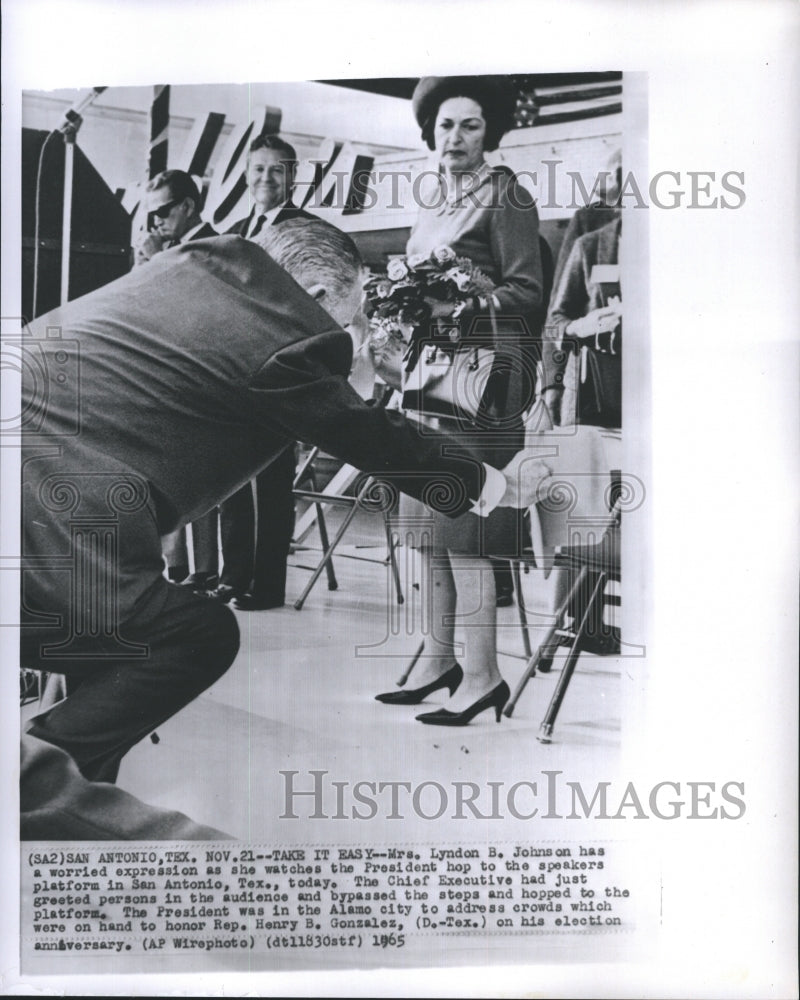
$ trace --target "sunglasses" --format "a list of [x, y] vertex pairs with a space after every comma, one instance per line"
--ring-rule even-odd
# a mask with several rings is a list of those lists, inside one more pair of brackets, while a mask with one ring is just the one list
[[149, 216], [151, 220], [155, 217], [163, 220], [167, 218], [174, 207], [181, 203], [184, 199], [174, 199], [149, 212]]

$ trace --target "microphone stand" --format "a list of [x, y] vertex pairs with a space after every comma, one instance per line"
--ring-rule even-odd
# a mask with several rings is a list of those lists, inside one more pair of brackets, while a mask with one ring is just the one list
[[63, 136], [65, 148], [62, 230], [61, 280], [61, 306], [66, 305], [69, 297], [69, 278], [73, 184], [74, 156], [76, 136], [83, 122], [82, 112], [86, 110], [107, 87], [95, 87], [92, 92], [81, 100], [78, 105], [68, 110], [65, 114], [64, 120], [56, 131]]

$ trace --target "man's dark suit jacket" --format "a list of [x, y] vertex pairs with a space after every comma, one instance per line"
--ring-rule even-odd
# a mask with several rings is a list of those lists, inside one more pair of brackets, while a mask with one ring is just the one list
[[[316, 217], [297, 206], [290, 199], [283, 206], [270, 225], [275, 225], [295, 219], [312, 219]], [[253, 218], [260, 214], [258, 208], [254, 206], [249, 215], [239, 220], [226, 230], [226, 234], [245, 236]]]
[[[53, 392], [33, 444], [58, 443], [62, 450], [58, 465], [88, 471], [125, 467], [145, 480], [156, 494], [159, 532], [163, 534], [202, 515], [247, 482], [292, 440], [309, 441], [356, 467], [391, 481], [401, 490], [419, 498], [435, 496], [437, 482], [449, 496], [448, 513], [461, 515], [481, 493], [485, 471], [470, 453], [443, 436], [422, 435], [400, 415], [368, 404], [347, 384], [353, 354], [350, 337], [258, 245], [236, 236], [190, 242], [156, 255], [149, 264], [37, 320], [32, 335], [44, 339], [47, 328], [59, 327], [64, 340], [78, 341], [81, 432], [74, 434], [75, 399]], [[23, 405], [36, 407], [36, 385], [23, 377]], [[24, 462], [23, 466], [35, 479], [37, 462]]]
[[195, 240], [206, 239], [218, 235], [216, 230], [207, 222], [204, 222], [203, 224], [191, 238], [190, 242]]

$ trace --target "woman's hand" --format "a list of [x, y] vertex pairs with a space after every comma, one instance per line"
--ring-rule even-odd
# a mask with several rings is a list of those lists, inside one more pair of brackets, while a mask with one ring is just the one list
[[611, 332], [619, 326], [621, 317], [621, 306], [618, 302], [591, 311], [584, 316], [572, 321], [566, 328], [566, 333], [574, 337], [583, 338], [593, 337], [603, 333]]
[[431, 319], [448, 318], [452, 316], [455, 307], [455, 303], [426, 297], [424, 300], [430, 310]]

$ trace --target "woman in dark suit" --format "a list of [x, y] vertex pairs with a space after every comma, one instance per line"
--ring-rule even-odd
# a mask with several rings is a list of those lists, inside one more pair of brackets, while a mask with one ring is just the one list
[[[494, 149], [512, 125], [516, 98], [506, 78], [482, 77], [422, 78], [414, 92], [413, 107], [426, 144], [437, 155], [438, 171], [429, 173], [417, 189], [419, 212], [406, 249], [409, 256], [427, 256], [438, 247], [449, 247], [481, 269], [495, 286], [490, 297], [476, 297], [470, 310], [460, 316], [461, 337], [492, 338], [500, 366], [505, 368], [474, 427], [464, 431], [465, 438], [484, 461], [502, 469], [523, 445], [522, 413], [532, 402], [535, 381], [530, 326], [541, 319], [543, 288], [537, 213], [533, 199], [506, 167], [490, 167], [483, 154]], [[414, 676], [415, 688], [378, 695], [380, 701], [395, 704], [418, 704], [433, 692], [447, 687], [451, 696], [444, 709], [417, 717], [427, 724], [462, 725], [487, 708], [494, 708], [498, 716], [510, 693], [498, 670], [496, 654], [496, 590], [491, 557], [506, 558], [517, 554], [523, 538], [519, 513], [497, 509], [484, 519], [468, 514], [454, 520], [434, 514], [431, 547], [431, 629]], [[456, 663], [453, 621], [457, 605], [467, 618], [464, 664]], [[432, 323], [451, 314], [452, 305], [431, 301]], [[496, 315], [495, 335], [490, 312]]]

